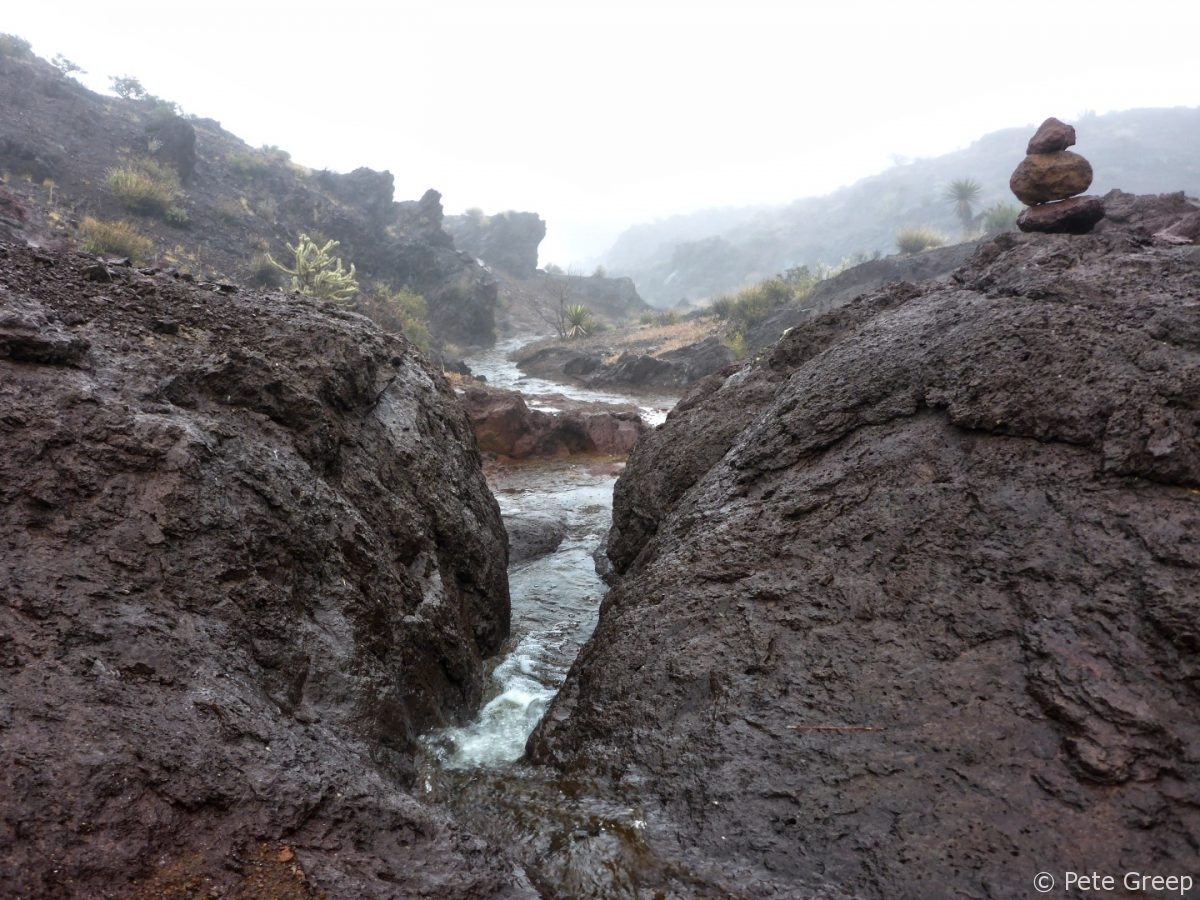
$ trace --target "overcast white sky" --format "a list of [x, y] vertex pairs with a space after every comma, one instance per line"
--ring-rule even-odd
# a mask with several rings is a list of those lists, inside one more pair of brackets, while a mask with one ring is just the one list
[[431, 186], [442, 192], [448, 213], [470, 208], [537, 210], [550, 226], [540, 259], [565, 264], [599, 254], [629, 224], [710, 206], [776, 203], [825, 192], [886, 168], [894, 156], [915, 157], [947, 153], [999, 128], [1131, 107], [1200, 105], [1200, 3], [1015, 0], [987, 4], [963, 0], [776, 2], [769, 0], [401, 0], [391, 3], [333, 0], [323, 4], [212, 0], [193, 2], [11, 0], [0, 15], [0, 31], [24, 36], [43, 57], [61, 53], [89, 71], [86, 84], [107, 88], [109, 75], [134, 75], [151, 91], [200, 116], [211, 117], [252, 145], [277, 144], [306, 166], [346, 171], [364, 165], [394, 172], [397, 199], [414, 199]]

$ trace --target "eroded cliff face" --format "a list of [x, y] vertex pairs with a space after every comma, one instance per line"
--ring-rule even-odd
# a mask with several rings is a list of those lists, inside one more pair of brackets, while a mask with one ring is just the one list
[[475, 839], [401, 790], [413, 778], [412, 744], [419, 731], [467, 716], [481, 698], [481, 658], [496, 651], [508, 632], [507, 545], [497, 506], [486, 487], [469, 425], [448, 386], [401, 337], [382, 334], [364, 319], [299, 297], [241, 292], [66, 255], [0, 246], [0, 735], [5, 757], [0, 794], [0, 892], [7, 896], [179, 896], [180, 884], [224, 896], [269, 877], [280, 881], [278, 896], [494, 896], [510, 882], [509, 866]]
[[722, 871], [732, 896], [793, 896], [816, 890], [863, 897], [1024, 896], [1035, 874], [1113, 866], [1165, 873], [1193, 859], [1200, 842], [1200, 637], [1200, 249], [1156, 243], [1138, 229], [1114, 226], [1092, 236], [1007, 236], [984, 244], [949, 283], [896, 284], [796, 327], [758, 364], [701, 382], [662, 427], [640, 441], [618, 486], [608, 552], [619, 581], [602, 606], [599, 625], [528, 748], [531, 760], [601, 777], [645, 803], [686, 857]]

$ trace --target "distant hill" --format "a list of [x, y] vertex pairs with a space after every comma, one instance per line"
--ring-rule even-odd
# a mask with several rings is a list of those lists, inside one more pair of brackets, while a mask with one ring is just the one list
[[[266, 253], [284, 262], [301, 232], [341, 242], [335, 253], [356, 266], [361, 287], [383, 286], [375, 295], [386, 298], [403, 287], [424, 297], [434, 345], [489, 345], [495, 341], [496, 281], [484, 267], [456, 248], [444, 228], [440, 195], [431, 189], [420, 200], [394, 201], [392, 174], [361, 168], [347, 174], [306, 169], [277, 147], [252, 148], [212, 120], [180, 115], [174, 103], [145, 94], [135, 82], [125, 97], [108, 97], [92, 92], [31, 52], [27, 42], [0, 34], [0, 239], [131, 257], [136, 264], [170, 267], [197, 278], [267, 286], [280, 282], [279, 273], [266, 262]], [[385, 301], [359, 307], [388, 327], [396, 316]]]
[[[978, 211], [996, 204], [1018, 204], [1008, 189], [1008, 178], [1021, 159], [1033, 128], [1021, 127], [990, 133], [961, 151], [899, 165], [825, 196], [800, 199], [781, 206], [705, 210], [632, 227], [621, 235], [602, 261], [611, 274], [632, 277], [641, 296], [656, 306], [670, 306], [685, 300], [693, 302], [724, 293], [799, 265], [835, 264], [856, 254], [895, 253], [894, 239], [898, 229], [911, 225], [931, 225], [953, 240], [961, 237], [961, 227], [943, 193], [952, 180], [970, 178], [983, 186]], [[1200, 108], [1135, 109], [1106, 115], [1087, 115], [1073, 122], [1079, 135], [1076, 149], [1092, 162], [1096, 179], [1089, 193], [1102, 194], [1116, 187], [1134, 193], [1186, 192], [1200, 195]]]

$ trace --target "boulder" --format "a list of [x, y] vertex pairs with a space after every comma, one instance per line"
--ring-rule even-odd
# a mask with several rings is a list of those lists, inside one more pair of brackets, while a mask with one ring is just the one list
[[695, 343], [661, 354], [659, 358], [680, 370], [685, 383], [691, 383], [713, 373], [721, 370], [733, 363], [735, 359], [734, 353], [715, 336], [709, 336]]
[[627, 351], [622, 353], [616, 361], [588, 379], [588, 384], [596, 386], [623, 386], [636, 389], [677, 387], [685, 383], [685, 375], [680, 368], [667, 361], [651, 355]]
[[1076, 135], [1074, 127], [1066, 124], [1051, 116], [1041, 124], [1027, 145], [1026, 154], [1040, 154], [1053, 153], [1065, 150], [1076, 143]]
[[1017, 226], [1021, 231], [1030, 232], [1081, 234], [1088, 233], [1105, 215], [1104, 202], [1097, 196], [1080, 196], [1026, 208], [1017, 217]]
[[554, 552], [559, 546], [566, 535], [567, 527], [565, 521], [547, 516], [534, 514], [513, 514], [504, 517], [505, 528], [508, 534], [510, 547], [509, 560], [510, 565], [516, 565], [542, 557]]
[[559, 396], [552, 398], [557, 406], [564, 407], [561, 412], [549, 412], [530, 408], [519, 392], [473, 384], [462, 393], [461, 400], [474, 429], [479, 446], [485, 452], [512, 459], [553, 458], [578, 454], [627, 455], [647, 428], [635, 408], [575, 401]]
[[1092, 182], [1093, 172], [1091, 165], [1085, 158], [1071, 151], [1064, 150], [1052, 153], [1039, 153], [1027, 155], [1010, 177], [1010, 188], [1020, 201], [1030, 206], [1051, 201], [1065, 199], [1085, 192]]
[[639, 442], [617, 486], [609, 556], [616, 571], [597, 626], [528, 746], [528, 758], [638, 806], [663, 854], [727, 875], [730, 893], [766, 897], [1026, 896], [1037, 871], [1086, 871], [1094, 859], [1177, 866], [1194, 857], [1200, 826], [1192, 785], [1200, 781], [1197, 622], [1200, 617], [1200, 369], [1200, 260], [1193, 248], [1152, 245], [1113, 228], [1083, 236], [1009, 234], [983, 244], [950, 282], [893, 285], [795, 327], [758, 363], [699, 382], [662, 426]]
[[35, 897], [272, 896], [305, 897], [492, 896], [513, 882], [510, 864], [446, 816], [411, 797], [416, 739], [429, 728], [465, 720], [483, 695], [483, 658], [499, 650], [509, 626], [505, 533], [466, 419], [448, 385], [403, 337], [381, 334], [366, 319], [305, 298], [218, 289], [115, 265], [94, 281], [95, 259], [0, 246], [0, 661], [0, 736], [6, 761], [0, 780], [0, 895]]

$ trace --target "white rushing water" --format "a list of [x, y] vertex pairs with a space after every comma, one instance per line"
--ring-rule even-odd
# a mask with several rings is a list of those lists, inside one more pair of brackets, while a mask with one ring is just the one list
[[510, 390], [516, 390], [526, 395], [529, 407], [550, 412], [560, 411], [544, 395], [559, 395], [578, 400], [626, 406], [635, 403], [643, 419], [651, 426], [661, 424], [678, 398], [667, 395], [652, 394], [636, 396], [555, 382], [525, 375], [508, 356], [539, 337], [522, 336], [505, 340], [494, 347], [466, 360], [473, 374], [485, 376], [489, 385]]
[[[437, 764], [446, 769], [496, 768], [520, 759], [529, 736], [563, 682], [579, 650], [594, 629], [605, 586], [596, 574], [592, 555], [606, 538], [611, 521], [612, 493], [619, 465], [565, 461], [524, 464], [494, 473], [488, 480], [506, 519], [512, 516], [533, 517], [558, 523], [566, 529], [562, 543], [550, 554], [510, 567], [509, 576], [512, 607], [512, 633], [492, 671], [483, 709], [471, 723], [430, 734], [423, 742]], [[660, 424], [676, 400], [672, 396], [634, 397], [524, 376], [507, 356], [532, 338], [513, 338], [466, 361], [473, 373], [485, 376], [490, 385], [522, 392], [531, 407], [553, 410], [554, 395], [579, 400], [624, 405], [636, 403], [648, 424]]]
[[510, 568], [513, 633], [491, 676], [489, 698], [474, 722], [432, 734], [426, 741], [427, 747], [446, 768], [491, 767], [513, 762], [522, 755], [526, 741], [563, 681], [580, 647], [592, 633], [605, 586], [595, 573], [592, 554], [606, 535], [611, 516], [611, 499], [615, 476], [609, 467], [588, 467], [563, 462], [511, 469], [490, 480], [503, 514], [532, 515], [564, 522], [567, 534], [555, 552]]

